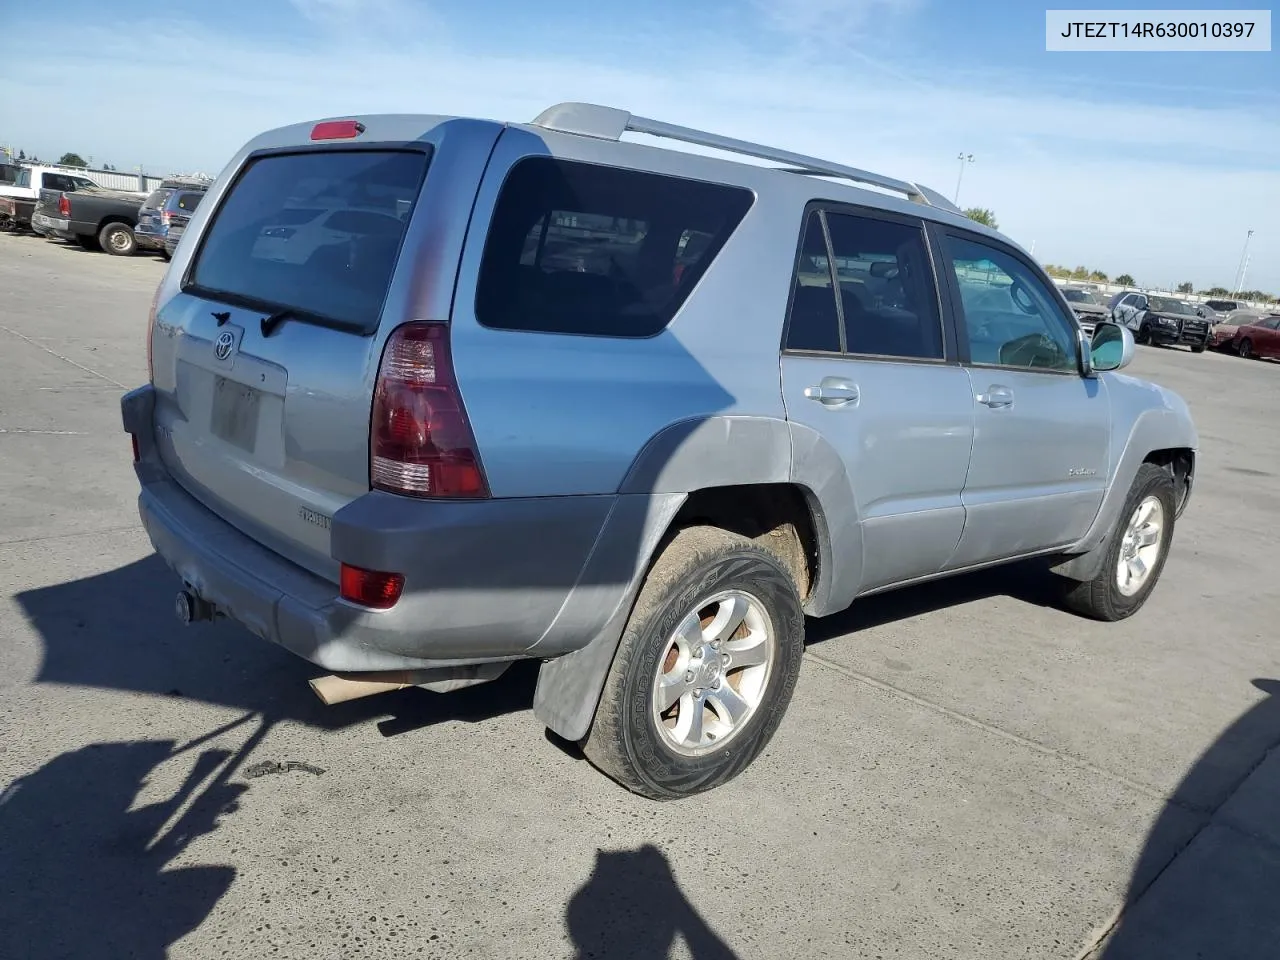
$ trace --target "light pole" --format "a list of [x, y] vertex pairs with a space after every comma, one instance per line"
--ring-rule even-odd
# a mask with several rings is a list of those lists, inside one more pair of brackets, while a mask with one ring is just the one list
[[1233, 291], [1233, 296], [1238, 295], [1243, 286], [1244, 274], [1247, 268], [1248, 249], [1254, 230], [1248, 229], [1245, 242], [1236, 276], [1236, 281]]
[[954, 202], [958, 207], [958, 200], [965, 164], [974, 162], [974, 156], [971, 154], [966, 154], [962, 152], [958, 155], [958, 159], [960, 166], [955, 195]]

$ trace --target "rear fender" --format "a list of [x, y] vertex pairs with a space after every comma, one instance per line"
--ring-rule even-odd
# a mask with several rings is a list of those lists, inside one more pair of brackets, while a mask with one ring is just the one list
[[[816, 432], [774, 417], [714, 416], [679, 421], [656, 433], [636, 457], [619, 487], [617, 501], [581, 578], [540, 648], [550, 652], [564, 642], [566, 629], [584, 627], [593, 637], [586, 645], [542, 664], [534, 700], [534, 716], [558, 735], [577, 742], [588, 734], [609, 669], [644, 579], [688, 494], [702, 488], [748, 484], [795, 483], [802, 486], [813, 516], [818, 546], [818, 574], [806, 606], [816, 616], [849, 603], [859, 572], [834, 568], [831, 520], [843, 524], [834, 547], [861, 558], [861, 543], [852, 494], [840, 457]], [[591, 587], [626, 580], [625, 589], [596, 597]], [[603, 623], [596, 626], [602, 602], [610, 612]]]

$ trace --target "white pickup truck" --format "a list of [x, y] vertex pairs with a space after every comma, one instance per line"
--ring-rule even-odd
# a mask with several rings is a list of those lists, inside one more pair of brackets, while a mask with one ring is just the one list
[[41, 190], [47, 189], [63, 192], [73, 192], [80, 189], [98, 187], [97, 183], [87, 177], [68, 172], [64, 169], [49, 167], [34, 166], [20, 168], [15, 183], [0, 183], [0, 225], [9, 228], [30, 228], [32, 213], [40, 198]]

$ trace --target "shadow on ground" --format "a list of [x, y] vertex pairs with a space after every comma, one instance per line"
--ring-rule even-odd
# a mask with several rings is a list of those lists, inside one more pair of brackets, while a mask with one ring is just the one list
[[676, 940], [682, 940], [692, 960], [737, 960], [737, 955], [722, 941], [690, 903], [677, 882], [667, 858], [657, 847], [647, 844], [636, 850], [610, 852], [598, 851], [593, 873], [567, 904], [566, 925], [575, 950], [574, 960], [605, 958], [615, 960], [655, 960], [668, 957]]
[[1165, 804], [1150, 832], [1134, 869], [1119, 923], [1100, 947], [1089, 955], [1091, 960], [1260, 960], [1280, 954], [1280, 755], [1280, 681], [1263, 679], [1252, 682], [1265, 696], [1239, 718], [1202, 754]]
[[387, 737], [450, 720], [476, 722], [531, 708], [537, 664], [519, 663], [495, 682], [442, 695], [415, 688], [330, 707], [323, 706], [305, 681], [323, 672], [276, 645], [261, 640], [228, 621], [184, 627], [174, 618], [172, 597], [181, 584], [159, 557], [153, 555], [106, 573], [21, 593], [15, 597], [43, 641], [43, 659], [35, 681], [187, 698], [258, 714], [271, 723], [286, 719], [322, 728], [336, 728], [392, 715], [378, 724]]
[[[266, 731], [264, 723], [235, 752], [217, 748], [201, 749], [212, 736], [229, 731], [226, 727], [183, 747], [172, 741], [96, 743], [61, 755], [7, 786], [0, 795], [0, 926], [3, 931], [3, 955], [14, 960], [164, 960], [170, 945], [200, 925], [232, 884], [237, 871], [231, 866], [171, 866], [196, 840], [216, 830], [222, 817], [235, 811], [245, 786], [228, 780]], [[165, 763], [190, 763], [186, 776], [168, 798], [135, 806], [141, 790]]]

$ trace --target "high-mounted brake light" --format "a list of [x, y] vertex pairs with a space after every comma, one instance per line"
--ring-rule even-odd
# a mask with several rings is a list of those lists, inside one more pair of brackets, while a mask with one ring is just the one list
[[355, 138], [364, 132], [366, 128], [362, 123], [356, 120], [337, 120], [317, 123], [313, 128], [310, 137], [311, 141], [335, 139], [351, 139]]
[[58, 210], [60, 215], [64, 217], [70, 217], [70, 205], [69, 198], [64, 194], [60, 194], [58, 201]]
[[404, 578], [402, 574], [372, 571], [344, 564], [340, 565], [340, 594], [343, 599], [368, 608], [384, 610], [393, 607], [398, 601], [403, 590]]
[[453, 370], [447, 325], [415, 321], [395, 329], [384, 349], [373, 404], [370, 445], [372, 487], [397, 494], [433, 498], [488, 498], [489, 492], [474, 439]]

